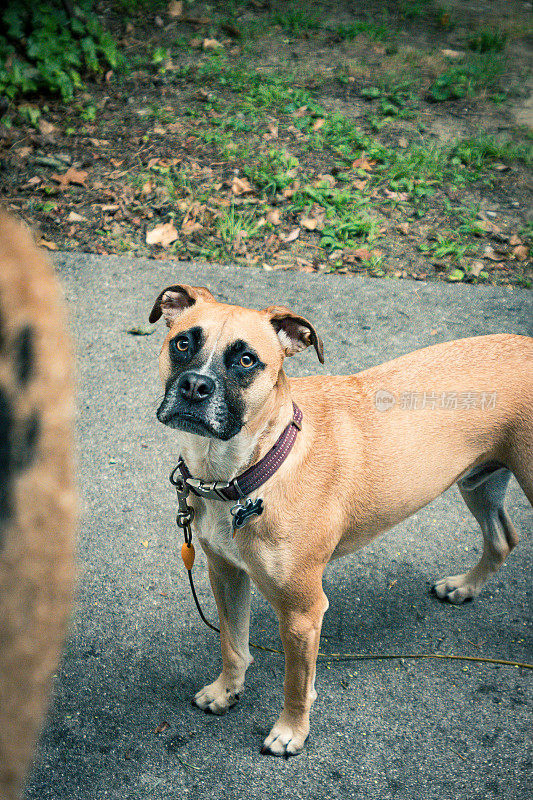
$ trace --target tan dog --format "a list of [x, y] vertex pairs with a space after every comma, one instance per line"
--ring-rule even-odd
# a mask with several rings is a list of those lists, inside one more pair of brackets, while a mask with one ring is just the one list
[[71, 607], [74, 577], [73, 558], [76, 508], [72, 460], [73, 385], [71, 348], [65, 330], [59, 287], [49, 264], [35, 248], [28, 233], [0, 210], [0, 799], [15, 800], [20, 794], [46, 708], [52, 674], [57, 665]]
[[287, 756], [301, 751], [308, 734], [310, 708], [315, 698], [315, 669], [322, 619], [329, 604], [322, 588], [323, 570], [330, 560], [357, 550], [382, 532], [416, 512], [457, 482], [465, 501], [481, 526], [485, 544], [481, 560], [470, 572], [438, 580], [434, 589], [439, 598], [458, 603], [477, 596], [489, 575], [498, 569], [518, 539], [504, 506], [504, 494], [512, 471], [533, 505], [533, 338], [513, 335], [493, 335], [438, 344], [355, 375], [286, 379], [282, 360], [313, 344], [322, 362], [322, 344], [312, 325], [283, 306], [258, 311], [218, 303], [206, 289], [171, 285], [158, 296], [149, 320], [154, 321], [163, 315], [170, 329], [160, 354], [160, 372], [166, 392], [157, 414], [160, 421], [177, 430], [179, 449], [190, 474], [205, 481], [230, 481], [268, 453], [293, 417], [293, 400], [304, 414], [293, 448], [274, 474], [250, 498], [263, 500], [263, 511], [234, 530], [230, 501], [194, 497], [194, 529], [208, 558], [210, 578], [219, 613], [223, 667], [220, 677], [197, 693], [194, 702], [203, 709], [220, 715], [237, 701], [251, 657], [249, 651], [250, 577], [276, 610], [286, 659], [284, 708], [262, 748], [265, 753]]

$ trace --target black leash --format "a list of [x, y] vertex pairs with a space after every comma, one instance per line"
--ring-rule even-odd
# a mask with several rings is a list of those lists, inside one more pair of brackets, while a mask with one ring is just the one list
[[[170, 481], [176, 489], [179, 507], [176, 519], [177, 524], [183, 531], [185, 540], [180, 552], [188, 573], [190, 587], [197, 609], [202, 620], [213, 631], [220, 633], [220, 629], [211, 623], [205, 616], [200, 605], [193, 582], [192, 570], [195, 554], [195, 550], [192, 541], [192, 530], [191, 526], [194, 516], [194, 509], [187, 504], [189, 489], [183, 476], [176, 477], [177, 468], [170, 474]], [[426, 653], [410, 654], [367, 654], [345, 653], [324, 653], [319, 651], [317, 659], [338, 661], [349, 660], [380, 660], [403, 659], [442, 659], [493, 664], [533, 670], [533, 664], [480, 657], [445, 654]], [[264, 651], [273, 653], [283, 656], [283, 651], [254, 643], [250, 640], [250, 646]]]

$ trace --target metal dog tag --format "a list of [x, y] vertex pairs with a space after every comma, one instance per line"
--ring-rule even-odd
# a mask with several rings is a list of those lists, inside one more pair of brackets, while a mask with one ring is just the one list
[[233, 516], [233, 529], [241, 529], [252, 517], [261, 515], [264, 509], [262, 499], [260, 498], [253, 502], [251, 498], [249, 498], [243, 501], [239, 500], [237, 504], [231, 508], [231, 513]]

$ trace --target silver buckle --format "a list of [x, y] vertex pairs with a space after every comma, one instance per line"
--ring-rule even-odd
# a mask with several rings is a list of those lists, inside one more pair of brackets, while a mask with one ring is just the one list
[[221, 481], [205, 482], [200, 479], [194, 478], [187, 478], [186, 481], [187, 485], [196, 493], [201, 497], [227, 500], [228, 498], [223, 494], [223, 490], [229, 489], [230, 483]]

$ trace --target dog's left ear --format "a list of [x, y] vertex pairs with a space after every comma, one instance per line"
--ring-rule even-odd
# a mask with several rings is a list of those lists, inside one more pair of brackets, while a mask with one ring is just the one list
[[277, 334], [286, 355], [291, 356], [311, 345], [315, 348], [319, 361], [324, 364], [323, 343], [312, 324], [304, 318], [296, 314], [287, 308], [280, 306], [272, 306], [263, 310], [269, 319]]
[[175, 320], [185, 309], [193, 305], [200, 299], [207, 301], [214, 301], [212, 294], [204, 287], [193, 287], [186, 285], [174, 285], [168, 287], [160, 293], [156, 300], [149, 317], [150, 323], [154, 323], [162, 316], [164, 316], [167, 326], [171, 328]]

